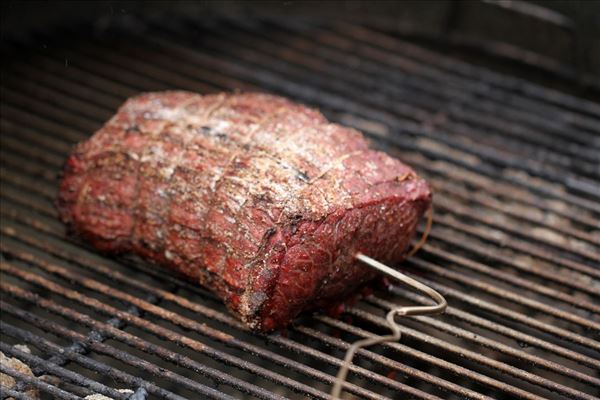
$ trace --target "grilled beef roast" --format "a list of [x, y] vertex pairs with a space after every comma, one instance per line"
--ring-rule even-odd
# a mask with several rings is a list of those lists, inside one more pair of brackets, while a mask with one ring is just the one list
[[318, 111], [276, 96], [261, 94], [232, 94], [202, 95], [186, 92], [145, 93], [128, 100], [111, 120], [88, 140], [76, 146], [66, 163], [57, 204], [62, 218], [72, 230], [101, 250], [116, 253], [129, 252], [179, 272], [215, 292], [251, 328], [267, 331], [283, 327], [301, 311], [327, 307], [340, 302], [358, 287], [376, 276], [375, 272], [355, 261], [352, 256], [359, 251], [384, 262], [393, 264], [403, 259], [419, 220], [431, 201], [429, 186], [407, 166], [382, 152], [371, 150], [362, 134], [352, 129], [328, 122]]

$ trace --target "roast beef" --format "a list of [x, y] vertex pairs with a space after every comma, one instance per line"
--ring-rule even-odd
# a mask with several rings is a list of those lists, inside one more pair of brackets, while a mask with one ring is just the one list
[[372, 150], [360, 132], [327, 121], [318, 111], [280, 97], [258, 93], [202, 95], [186, 92], [145, 93], [128, 100], [108, 122], [88, 140], [76, 146], [66, 163], [57, 204], [61, 217], [72, 230], [100, 250], [113, 253], [131, 253], [176, 271], [214, 291], [239, 318], [254, 329], [268, 331], [283, 327], [302, 311], [327, 307], [338, 303], [378, 274], [354, 260], [353, 256], [359, 251], [385, 263], [394, 265], [405, 257], [419, 220], [430, 204], [431, 194], [427, 184], [406, 165], [382, 152]]

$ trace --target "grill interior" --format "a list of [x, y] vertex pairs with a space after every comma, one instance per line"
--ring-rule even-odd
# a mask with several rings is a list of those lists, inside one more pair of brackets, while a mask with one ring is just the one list
[[[2, 365], [1, 371], [17, 378], [17, 388], [3, 390], [2, 397], [27, 398], [16, 392], [32, 384], [40, 389], [43, 398], [73, 399], [99, 392], [115, 399], [180, 398], [326, 398], [348, 344], [367, 336], [386, 333], [384, 315], [392, 304], [422, 304], [426, 300], [402, 287], [379, 288], [335, 318], [325, 315], [305, 316], [285, 332], [265, 336], [249, 333], [210, 292], [136, 259], [103, 257], [75, 238], [67, 237], [53, 206], [61, 165], [73, 144], [88, 137], [105, 122], [125, 99], [142, 91], [182, 89], [206, 93], [225, 90], [270, 91], [319, 108], [329, 119], [361, 129], [377, 146], [413, 166], [434, 187], [434, 224], [427, 246], [399, 268], [444, 294], [450, 304], [445, 316], [402, 318], [402, 340], [361, 350], [355, 358], [346, 391], [352, 398], [484, 399], [597, 398], [600, 385], [600, 185], [600, 104], [454, 59], [382, 32], [352, 24], [316, 25], [265, 20], [214, 19], [209, 22], [173, 21], [166, 23], [129, 21], [128, 29], [89, 30], [71, 29], [11, 42], [3, 51], [1, 94], [1, 188], [2, 352], [31, 366], [37, 380]], [[14, 344], [28, 344], [31, 354], [15, 348]]]

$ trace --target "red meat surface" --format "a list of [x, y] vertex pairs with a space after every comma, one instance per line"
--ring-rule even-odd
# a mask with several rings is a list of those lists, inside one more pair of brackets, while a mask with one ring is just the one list
[[57, 204], [62, 219], [76, 233], [102, 251], [133, 254], [176, 271], [214, 291], [236, 315], [253, 329], [267, 331], [284, 327], [302, 311], [326, 308], [337, 304], [378, 274], [353, 259], [354, 253], [361, 252], [392, 266], [404, 258], [419, 220], [430, 204], [431, 194], [427, 184], [406, 165], [384, 153], [369, 149], [367, 141], [359, 131], [328, 122], [318, 111], [280, 97], [258, 93], [203, 95], [186, 92], [161, 92], [143, 94], [128, 100], [108, 122], [88, 140], [76, 146], [66, 163]]

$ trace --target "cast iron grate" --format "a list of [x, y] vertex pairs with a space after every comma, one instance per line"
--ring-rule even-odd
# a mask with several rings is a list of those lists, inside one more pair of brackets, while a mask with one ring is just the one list
[[[265, 20], [222, 20], [207, 23], [187, 21], [138, 25], [136, 32], [118, 30], [92, 34], [77, 29], [36, 36], [4, 50], [1, 90], [2, 309], [0, 350], [31, 365], [37, 380], [3, 366], [1, 371], [17, 378], [16, 391], [35, 384], [46, 397], [72, 399], [98, 392], [117, 399], [172, 398], [326, 398], [346, 348], [356, 339], [385, 331], [384, 313], [392, 303], [423, 303], [425, 299], [402, 288], [382, 290], [346, 309], [339, 319], [322, 315], [303, 318], [286, 332], [265, 336], [252, 334], [239, 324], [209, 292], [136, 260], [104, 258], [74, 238], [66, 237], [52, 204], [56, 194], [57, 174], [71, 146], [94, 132], [128, 96], [147, 90], [184, 89], [205, 93], [231, 89], [271, 91], [320, 108], [330, 119], [360, 128], [376, 145], [409, 163], [431, 182], [435, 191], [435, 223], [428, 245], [401, 267], [445, 295], [451, 305], [443, 317], [419, 317], [402, 320], [403, 340], [359, 351], [346, 391], [358, 398], [525, 398], [596, 399], [600, 385], [600, 221], [600, 105], [444, 56], [359, 25], [314, 26]], [[27, 398], [13, 390], [4, 390], [2, 397]], [[33, 354], [25, 353], [13, 344], [28, 344]], [[116, 391], [128, 387], [134, 394]]]

